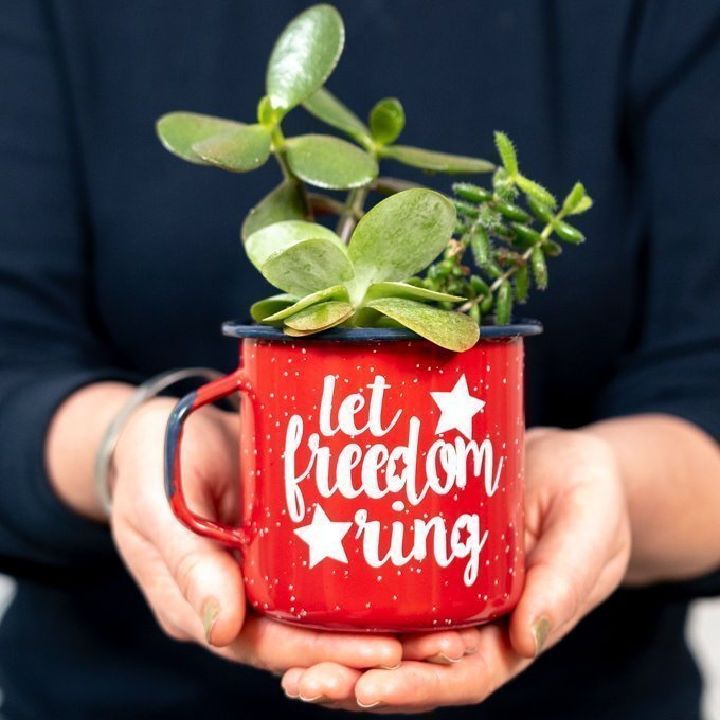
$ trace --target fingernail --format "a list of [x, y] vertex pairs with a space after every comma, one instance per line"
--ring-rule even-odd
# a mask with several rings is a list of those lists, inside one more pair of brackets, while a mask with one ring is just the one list
[[399, 668], [401, 664], [399, 661], [398, 663], [392, 666], [383, 665], [379, 665], [380, 669], [391, 670], [395, 670]]
[[357, 705], [362, 708], [367, 709], [376, 707], [380, 705], [381, 703], [380, 701], [376, 701], [372, 703], [367, 704], [362, 702], [359, 700], [357, 700]]
[[472, 655], [477, 653], [478, 651], [478, 647], [476, 646], [465, 647], [464, 655]]
[[311, 703], [322, 702], [326, 700], [325, 696], [320, 695], [312, 697], [305, 697], [301, 694], [297, 697], [302, 701], [307, 703]]
[[546, 617], [542, 617], [534, 622], [532, 630], [535, 640], [535, 645], [536, 655], [539, 655], [542, 651], [544, 647], [551, 629], [550, 621]]
[[202, 619], [203, 629], [206, 641], [208, 644], [212, 644], [211, 637], [214, 626], [219, 615], [220, 609], [218, 602], [215, 598], [209, 598], [204, 603], [202, 607]]
[[286, 689], [284, 687], [283, 690], [286, 696], [290, 699], [296, 700], [300, 698], [300, 695], [297, 693], [292, 693]]
[[433, 663], [447, 665], [454, 664], [460, 661], [460, 658], [456, 659], [451, 658], [443, 652], [438, 652], [428, 658], [428, 661]]

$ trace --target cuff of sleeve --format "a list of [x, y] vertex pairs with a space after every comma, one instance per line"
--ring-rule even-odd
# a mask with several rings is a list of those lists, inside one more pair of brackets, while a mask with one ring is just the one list
[[45, 462], [45, 442], [50, 422], [56, 410], [63, 400], [78, 389], [90, 383], [106, 381], [136, 382], [138, 378], [116, 369], [108, 368], [48, 375], [36, 373], [15, 384], [1, 399], [0, 428], [0, 481], [8, 487], [0, 507], [0, 547], [5, 555], [55, 565], [91, 562], [114, 552], [108, 526], [77, 515], [58, 498], [50, 483]]

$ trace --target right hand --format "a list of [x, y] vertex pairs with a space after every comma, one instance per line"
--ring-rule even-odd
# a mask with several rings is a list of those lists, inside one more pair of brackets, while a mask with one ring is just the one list
[[[115, 470], [111, 523], [114, 540], [127, 568], [138, 584], [164, 632], [178, 641], [195, 641], [227, 659], [280, 673], [292, 667], [308, 667], [329, 661], [349, 668], [392, 667], [398, 665], [404, 652], [400, 641], [393, 636], [323, 632], [285, 625], [247, 611], [243, 582], [239, 562], [227, 549], [210, 540], [201, 538], [179, 523], [168, 504], [163, 487], [163, 450], [166, 421], [176, 401], [158, 397], [138, 409], [129, 420], [114, 451]], [[186, 423], [181, 450], [185, 496], [189, 506], [200, 515], [228, 522], [237, 480], [237, 416], [209, 406], [193, 414]], [[462, 657], [467, 639], [461, 632], [439, 633], [413, 648], [414, 660]]]

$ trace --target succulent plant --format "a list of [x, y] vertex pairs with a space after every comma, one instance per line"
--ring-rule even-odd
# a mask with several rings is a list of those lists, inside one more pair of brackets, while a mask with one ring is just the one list
[[[275, 157], [283, 180], [254, 207], [242, 223], [240, 235], [249, 259], [271, 284], [283, 292], [256, 303], [250, 309], [254, 321], [280, 327], [290, 336], [305, 336], [337, 326], [402, 326], [445, 348], [460, 352], [474, 345], [479, 336], [481, 316], [492, 313], [497, 322], [509, 322], [513, 300], [524, 301], [532, 275], [538, 288], [546, 286], [545, 257], [559, 251], [552, 235], [573, 243], [583, 239], [579, 232], [566, 223], [565, 217], [588, 209], [592, 202], [578, 183], [558, 212], [556, 199], [540, 185], [520, 173], [514, 148], [503, 132], [495, 135], [502, 162], [500, 168], [487, 160], [396, 144], [405, 125], [405, 111], [397, 98], [382, 98], [371, 110], [366, 124], [324, 86], [342, 54], [345, 33], [342, 18], [334, 6], [322, 4], [309, 7], [289, 23], [273, 46], [266, 73], [266, 94], [258, 101], [256, 122], [251, 124], [190, 112], [171, 112], [158, 119], [157, 131], [163, 146], [184, 160], [233, 172], [250, 172]], [[379, 175], [380, 162], [393, 161], [432, 173], [473, 175], [492, 172], [492, 190], [468, 183], [456, 183], [454, 200], [425, 186]], [[299, 106], [349, 139], [318, 133], [285, 138], [282, 123], [288, 112]], [[328, 215], [338, 215], [335, 232], [315, 220]], [[479, 272], [462, 263], [468, 250], [473, 254]], [[365, 212], [370, 194], [387, 196]], [[528, 211], [516, 205], [520, 193], [527, 199]], [[346, 191], [344, 199], [325, 191]], [[539, 231], [532, 227], [536, 219], [544, 225]]]

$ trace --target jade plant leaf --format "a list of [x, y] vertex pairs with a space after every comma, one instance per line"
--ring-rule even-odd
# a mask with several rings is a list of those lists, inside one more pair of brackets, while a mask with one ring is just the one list
[[288, 139], [286, 143], [286, 159], [293, 173], [302, 180], [314, 186], [331, 189], [347, 189], [362, 186], [372, 181], [378, 175], [378, 166], [376, 160], [370, 154], [350, 143], [331, 136], [311, 134]]
[[273, 107], [287, 110], [301, 103], [323, 85], [337, 64], [343, 49], [345, 32], [341, 15], [332, 5], [318, 4], [307, 9], [290, 22], [276, 41], [269, 60], [266, 77], [267, 94]]
[[370, 131], [360, 119], [336, 97], [325, 88], [320, 88], [303, 102], [303, 107], [314, 116], [323, 122], [340, 130], [361, 141], [368, 141], [370, 137]]
[[216, 117], [192, 112], [171, 112], [160, 117], [156, 124], [156, 132], [161, 142], [166, 149], [183, 159], [198, 164], [208, 164], [193, 150], [193, 145], [213, 137], [237, 131], [247, 126], [241, 123]]
[[480, 333], [479, 325], [465, 314], [454, 311], [438, 309], [415, 301], [398, 298], [387, 298], [369, 302], [369, 307], [376, 309], [391, 319], [410, 329], [422, 337], [444, 348], [457, 352], [465, 351], [477, 343]]
[[[267, 323], [271, 323], [280, 322], [294, 314], [312, 305], [330, 300], [349, 301], [347, 288], [343, 285], [335, 285], [309, 294], [301, 299], [297, 299], [293, 302], [281, 308], [280, 307], [271, 315], [266, 315], [263, 321]], [[287, 297], [293, 297], [288, 294]]]
[[286, 325], [283, 329], [284, 334], [290, 337], [299, 338], [306, 337], [312, 335], [317, 332], [313, 330], [307, 331], [301, 331], [295, 330], [287, 326]]
[[359, 222], [349, 242], [348, 251], [356, 270], [356, 293], [364, 292], [370, 284], [386, 281], [402, 281], [426, 268], [445, 247], [453, 231], [455, 223], [455, 210], [449, 199], [438, 193], [424, 188], [415, 188], [398, 193], [379, 202]]
[[393, 329], [405, 327], [400, 323], [387, 316], [381, 315], [380, 316], [376, 323], [375, 322], [375, 327], [384, 328], [391, 328]]
[[232, 172], [247, 172], [262, 166], [268, 159], [270, 154], [271, 140], [270, 131], [265, 127], [257, 124], [240, 127], [234, 130], [213, 136], [193, 144], [192, 149], [202, 160], [210, 164]]
[[249, 235], [245, 244], [245, 250], [251, 262], [258, 270], [262, 271], [265, 264], [271, 256], [284, 252], [289, 248], [303, 241], [310, 239], [317, 239], [334, 246], [343, 254], [347, 254], [346, 248], [339, 236], [330, 230], [319, 224], [301, 220], [288, 220], [269, 225]]
[[460, 302], [466, 299], [464, 297], [436, 291], [400, 282], [381, 282], [373, 284], [367, 289], [364, 300], [368, 302], [375, 299], [396, 297], [425, 302]]
[[382, 158], [392, 159], [402, 163], [408, 165], [432, 172], [439, 172], [451, 174], [475, 174], [492, 172], [496, 167], [490, 162], [482, 159], [448, 154], [443, 152], [433, 151], [410, 146], [398, 145], [391, 145], [379, 148], [379, 153]]
[[303, 220], [307, 218], [308, 212], [305, 197], [300, 183], [292, 179], [288, 179], [278, 185], [253, 208], [243, 222], [241, 229], [241, 238], [244, 242], [250, 235], [263, 228], [274, 223], [287, 220]]
[[390, 97], [382, 99], [375, 105], [371, 111], [369, 119], [373, 139], [379, 144], [384, 145], [395, 142], [405, 126], [405, 115], [403, 107], [397, 98]]
[[253, 320], [257, 322], [266, 322], [268, 318], [278, 311], [290, 307], [296, 302], [297, 298], [287, 293], [277, 294], [256, 302], [250, 307], [250, 314]]
[[353, 267], [344, 249], [325, 238], [309, 238], [293, 245], [282, 251], [271, 255], [262, 266], [261, 272], [270, 283], [280, 289], [301, 297], [307, 294], [349, 281], [354, 275]]
[[343, 322], [353, 314], [354, 308], [350, 303], [339, 301], [327, 301], [306, 308], [296, 313], [285, 320], [285, 325], [291, 329], [303, 332], [324, 330], [339, 324]]

